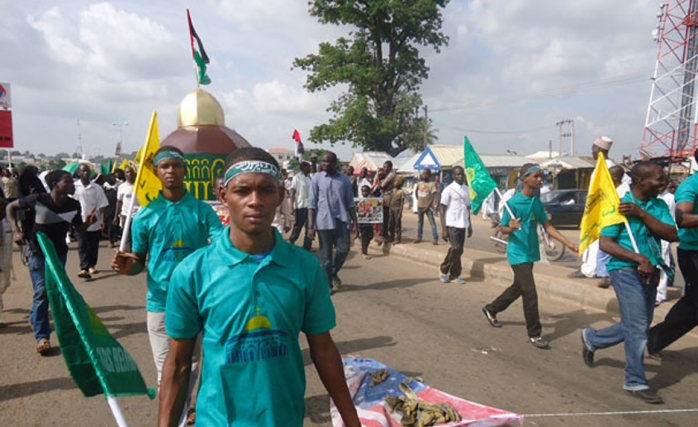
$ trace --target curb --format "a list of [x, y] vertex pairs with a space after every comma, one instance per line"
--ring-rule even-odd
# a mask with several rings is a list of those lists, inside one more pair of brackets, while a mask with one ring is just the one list
[[[590, 309], [608, 313], [617, 316], [621, 313], [613, 289], [601, 289], [596, 286], [596, 280], [568, 278], [569, 268], [539, 262], [535, 264], [534, 272], [538, 294], [549, 298], [562, 300], [566, 302], [578, 305], [585, 309]], [[513, 280], [513, 273], [504, 255], [466, 248], [462, 257], [463, 275], [481, 279], [489, 284], [494, 284], [503, 288], [510, 286]], [[427, 242], [418, 246], [409, 242], [398, 245], [385, 245], [378, 247], [371, 245], [369, 251], [403, 259], [410, 262], [418, 262], [427, 266], [432, 267], [440, 265], [445, 255], [447, 245], [440, 242], [439, 246], [434, 247]], [[677, 298], [672, 297], [672, 301], [655, 308], [654, 313], [655, 322], [663, 320], [666, 314]], [[435, 248], [445, 248], [440, 250]]]

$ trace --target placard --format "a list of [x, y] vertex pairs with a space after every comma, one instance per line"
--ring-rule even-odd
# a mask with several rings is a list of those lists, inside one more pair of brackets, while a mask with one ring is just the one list
[[383, 223], [383, 213], [382, 198], [356, 198], [355, 201], [358, 223], [362, 224]]

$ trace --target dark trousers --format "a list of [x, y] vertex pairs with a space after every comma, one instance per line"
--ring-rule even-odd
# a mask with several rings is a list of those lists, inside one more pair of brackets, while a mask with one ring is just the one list
[[370, 243], [374, 236], [374, 224], [360, 224], [359, 227], [361, 238], [361, 252], [363, 255], [367, 255], [367, 251]]
[[[350, 232], [347, 223], [336, 220], [336, 228], [327, 230], [317, 230], [319, 242], [319, 249], [320, 261], [327, 278], [328, 285], [332, 288], [332, 279], [336, 276], [346, 260], [348, 254], [350, 249]], [[334, 259], [332, 255], [336, 247]]]
[[110, 215], [105, 215], [105, 221], [106, 231], [107, 237], [110, 243], [115, 244], [119, 242], [120, 238], [120, 228], [118, 224], [114, 224], [114, 215], [112, 214]]
[[78, 247], [80, 262], [80, 270], [87, 270], [96, 266], [98, 258], [99, 248], [99, 243], [101, 235], [101, 230], [96, 231], [76, 232], [76, 236], [78, 241]]
[[380, 236], [385, 238], [386, 239], [390, 238], [389, 237], [388, 232], [390, 211], [389, 207], [384, 206], [382, 207], [383, 213], [383, 220], [381, 224], [380, 225]]
[[648, 350], [652, 353], [662, 350], [680, 338], [698, 325], [698, 279], [691, 278], [698, 278], [698, 251], [685, 250], [678, 248], [677, 253], [679, 266], [686, 283], [684, 294], [674, 305], [667, 314], [664, 320], [650, 329], [648, 336]]
[[448, 276], [450, 280], [456, 279], [460, 276], [462, 269], [461, 258], [464, 248], [466, 229], [452, 227], [448, 227], [450, 247], [443, 262], [440, 266], [440, 272]]
[[388, 238], [390, 241], [401, 242], [401, 236], [402, 222], [401, 224], [402, 217], [402, 213], [401, 209], [389, 209], [388, 224]]
[[538, 307], [537, 293], [533, 273], [533, 263], [526, 263], [511, 266], [514, 272], [514, 280], [513, 284], [491, 303], [485, 307], [493, 316], [505, 310], [516, 300], [521, 296], [523, 301], [523, 310], [529, 337], [537, 337], [541, 335], [542, 328], [540, 323]]
[[310, 250], [312, 244], [312, 240], [308, 238], [307, 222], [308, 210], [307, 208], [302, 208], [300, 209], [295, 209], [295, 218], [293, 228], [289, 240], [290, 244], [295, 244], [295, 242], [299, 237], [302, 229], [305, 227], [305, 234], [303, 242], [303, 249]]

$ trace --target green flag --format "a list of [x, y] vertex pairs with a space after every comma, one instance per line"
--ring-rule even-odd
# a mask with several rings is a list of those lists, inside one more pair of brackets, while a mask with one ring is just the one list
[[482, 205], [491, 192], [498, 186], [490, 175], [479, 156], [475, 151], [467, 137], [464, 137], [464, 166], [467, 182], [469, 187], [472, 210], [474, 214], [478, 213]]
[[122, 346], [109, 333], [101, 321], [76, 290], [70, 281], [50, 239], [44, 233], [38, 232], [37, 239], [45, 256], [46, 274], [46, 286], [54, 321], [54, 325], [62, 353], [72, 377], [85, 396], [94, 396], [103, 393], [108, 396], [119, 396], [147, 394], [152, 400], [155, 396], [155, 390], [147, 388], [135, 362]]

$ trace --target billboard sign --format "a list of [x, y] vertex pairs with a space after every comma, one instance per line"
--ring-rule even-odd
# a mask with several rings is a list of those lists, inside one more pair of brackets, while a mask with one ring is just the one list
[[11, 100], [10, 83], [0, 83], [0, 108], [5, 109], [11, 109]]
[[12, 121], [12, 112], [8, 110], [4, 110], [0, 109], [0, 147], [5, 148], [14, 148], [13, 142]]

